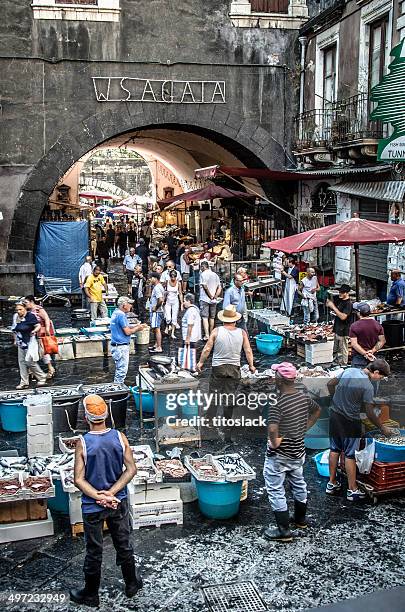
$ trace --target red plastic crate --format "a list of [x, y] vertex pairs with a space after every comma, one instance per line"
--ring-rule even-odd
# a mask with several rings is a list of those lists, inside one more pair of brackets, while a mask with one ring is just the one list
[[361, 475], [361, 480], [371, 485], [376, 489], [383, 490], [388, 490], [394, 488], [405, 487], [405, 462], [389, 463], [384, 463], [375, 461], [372, 466], [370, 473], [368, 474]]

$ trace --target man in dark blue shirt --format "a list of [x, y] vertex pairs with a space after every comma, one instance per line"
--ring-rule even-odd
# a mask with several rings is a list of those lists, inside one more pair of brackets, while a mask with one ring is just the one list
[[405, 282], [402, 278], [400, 270], [395, 269], [391, 273], [391, 280], [393, 281], [387, 298], [387, 304], [394, 306], [405, 306]]

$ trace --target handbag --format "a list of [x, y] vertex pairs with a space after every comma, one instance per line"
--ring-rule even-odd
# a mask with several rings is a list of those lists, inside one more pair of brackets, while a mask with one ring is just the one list
[[183, 347], [178, 349], [178, 364], [180, 368], [186, 370], [195, 371], [197, 362], [196, 355], [196, 349], [188, 346]]
[[55, 355], [59, 353], [59, 351], [57, 339], [55, 336], [49, 335], [51, 336], [43, 336], [41, 339], [44, 350], [44, 354], [53, 355]]

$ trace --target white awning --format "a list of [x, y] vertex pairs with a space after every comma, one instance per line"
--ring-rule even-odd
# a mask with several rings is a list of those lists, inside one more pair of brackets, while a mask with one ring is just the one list
[[363, 198], [387, 201], [388, 202], [404, 202], [405, 190], [405, 181], [381, 181], [379, 182], [343, 182], [330, 187], [328, 190], [358, 197]]

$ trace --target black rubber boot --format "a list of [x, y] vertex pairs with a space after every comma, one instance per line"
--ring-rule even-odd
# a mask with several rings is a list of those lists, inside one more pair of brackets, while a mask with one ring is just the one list
[[307, 503], [300, 502], [296, 500], [294, 502], [294, 524], [296, 528], [301, 529], [308, 529], [308, 524], [306, 520]]
[[143, 587], [143, 582], [139, 570], [135, 565], [134, 559], [130, 561], [121, 565], [122, 574], [125, 582], [125, 592], [126, 596], [130, 598], [134, 597], [139, 590]]
[[100, 585], [101, 573], [96, 574], [85, 574], [85, 584], [84, 588], [80, 589], [74, 589], [70, 590], [70, 600], [75, 603], [91, 607], [99, 607], [99, 597], [98, 593]]
[[269, 528], [265, 530], [264, 534], [266, 538], [272, 541], [291, 542], [293, 539], [291, 532], [289, 528], [289, 514], [288, 510], [284, 511], [275, 511], [274, 513], [276, 520], [277, 524], [277, 528]]

